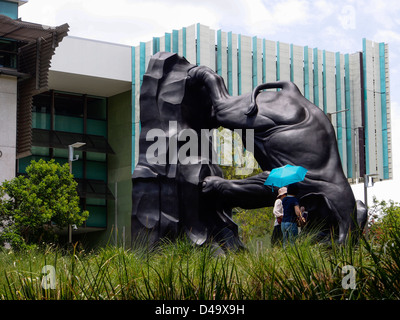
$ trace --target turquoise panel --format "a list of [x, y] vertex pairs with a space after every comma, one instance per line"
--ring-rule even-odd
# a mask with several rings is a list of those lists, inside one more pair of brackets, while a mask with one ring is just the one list
[[99, 120], [87, 119], [87, 134], [102, 136], [106, 137], [107, 139], [107, 121], [103, 120]]
[[221, 30], [218, 30], [217, 33], [217, 74], [222, 76], [222, 39], [222, 34]]
[[173, 30], [172, 37], [172, 52], [177, 53], [178, 53], [179, 47], [179, 34], [178, 30]]
[[318, 62], [319, 64], [318, 57], [318, 49], [314, 47], [313, 52], [314, 69], [313, 80], [313, 86], [314, 104], [319, 107], [319, 69]]
[[[145, 69], [146, 65], [145, 67], [146, 49], [146, 44], [143, 42], [141, 42], [140, 45], [140, 64], [139, 68], [140, 74], [140, 86], [142, 83], [143, 79], [143, 75], [144, 75], [146, 70]], [[134, 75], [135, 74], [131, 75], [134, 76]]]
[[200, 23], [198, 23], [196, 27], [197, 27], [197, 38], [196, 55], [196, 64], [199, 65], [200, 65], [201, 61], [200, 56], [200, 37], [201, 39], [200, 34]]
[[153, 37], [153, 55], [160, 51], [160, 41], [159, 37]]
[[279, 81], [280, 79], [280, 44], [278, 40], [276, 45], [277, 47], [277, 57], [276, 74], [276, 80]]
[[37, 147], [33, 146], [31, 149], [32, 155], [44, 156], [48, 157], [50, 154], [49, 148], [47, 147]]
[[326, 115], [327, 112], [327, 101], [326, 84], [326, 52], [327, 51], [323, 50], [323, 86], [323, 110]]
[[262, 82], [265, 83], [266, 83], [266, 41], [267, 40], [263, 39], [263, 52], [262, 69]]
[[33, 112], [32, 113], [32, 128], [43, 129], [50, 130], [51, 128], [51, 115], [47, 113]]
[[185, 27], [183, 28], [182, 29], [182, 42], [183, 52], [183, 56], [186, 57], [186, 27]]
[[89, 211], [89, 216], [87, 220], [86, 221], [86, 227], [90, 227], [105, 228], [107, 227], [107, 207], [105, 206], [101, 206], [87, 205], [85, 209]]
[[107, 161], [107, 155], [105, 153], [91, 152], [86, 152], [86, 159], [90, 161], [99, 161], [103, 162]]
[[107, 181], [107, 164], [106, 162], [88, 161], [86, 163], [86, 178], [89, 179], [97, 180], [101, 180], [105, 182]]
[[41, 159], [48, 161], [50, 160], [50, 157], [49, 157], [33, 155], [27, 157], [18, 159], [18, 173], [26, 173], [26, 167], [30, 165], [32, 160], [38, 161]]
[[165, 33], [165, 51], [167, 52], [171, 52], [171, 34], [169, 33]]
[[239, 33], [238, 38], [238, 95], [241, 95], [242, 91], [242, 87], [241, 82], [242, 82], [241, 77], [241, 42], [241, 36]]
[[106, 201], [105, 199], [93, 198], [86, 198], [86, 205], [91, 205], [104, 206], [106, 205]]
[[18, 19], [18, 3], [11, 2], [5, 1], [0, 1], [0, 14], [5, 15], [13, 19]]
[[65, 116], [59, 115], [55, 115], [55, 130], [57, 131], [61, 131], [79, 133], [83, 133], [83, 118]]

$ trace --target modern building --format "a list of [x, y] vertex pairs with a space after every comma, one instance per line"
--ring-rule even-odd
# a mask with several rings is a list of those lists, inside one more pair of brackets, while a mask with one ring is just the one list
[[[231, 95], [238, 95], [251, 91], [257, 84], [279, 80], [292, 80], [307, 98], [330, 116], [336, 131], [339, 150], [344, 170], [350, 181], [354, 182], [365, 174], [378, 174], [378, 180], [392, 179], [389, 70], [388, 61], [388, 45], [360, 39], [360, 51], [355, 53], [330, 52], [319, 48], [311, 48], [216, 30], [200, 24], [196, 24], [166, 33], [135, 46], [129, 46], [67, 36], [68, 25], [52, 28], [17, 20], [17, 10], [25, 1], [0, 1], [0, 49], [0, 181], [22, 174], [32, 159], [54, 159], [62, 163], [68, 162], [68, 147], [76, 142], [85, 142], [84, 146], [73, 151], [80, 158], [72, 163], [72, 172], [78, 181], [82, 207], [90, 211], [90, 215], [85, 225], [73, 233], [73, 237], [85, 237], [87, 242], [129, 244], [132, 200], [131, 176], [138, 158], [140, 123], [139, 95], [141, 82], [151, 56], [159, 51], [175, 52], [185, 57], [190, 63], [209, 66], [223, 77]], [[23, 84], [30, 82], [30, 90], [24, 89]], [[22, 69], [25, 62], [30, 66], [29, 70]], [[13, 32], [7, 30], [10, 25], [15, 27]], [[23, 53], [30, 48], [29, 55]]]

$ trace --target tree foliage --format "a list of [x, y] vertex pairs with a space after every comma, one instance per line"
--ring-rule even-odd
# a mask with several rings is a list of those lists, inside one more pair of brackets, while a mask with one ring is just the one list
[[87, 218], [89, 214], [86, 210], [82, 212], [79, 206], [79, 197], [77, 193], [77, 182], [73, 179], [73, 175], [69, 173], [69, 165], [65, 164], [62, 166], [54, 161], [54, 159], [47, 162], [41, 159], [37, 162], [33, 160], [26, 170], [27, 176], [21, 175], [16, 177], [10, 181], [4, 181], [0, 188], [0, 227], [2, 231], [0, 234], [0, 242], [3, 244], [7, 242], [11, 244], [15, 248], [20, 248], [30, 244], [40, 243], [46, 240], [54, 240], [55, 234], [55, 228], [61, 229], [66, 227], [70, 224], [81, 225]]
[[379, 242], [384, 243], [392, 240], [394, 234], [399, 234], [400, 224], [400, 204], [393, 201], [394, 200], [384, 201], [378, 201], [375, 197], [372, 208], [372, 215], [371, 223], [369, 229], [370, 234], [374, 236]]

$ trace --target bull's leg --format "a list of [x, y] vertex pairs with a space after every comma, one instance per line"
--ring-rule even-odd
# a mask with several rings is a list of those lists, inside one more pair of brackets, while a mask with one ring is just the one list
[[[303, 194], [316, 194], [322, 196], [325, 200], [329, 213], [334, 219], [329, 219], [333, 227], [337, 226], [338, 243], [345, 243], [347, 237], [350, 232], [357, 230], [357, 206], [351, 187], [345, 179], [337, 179], [335, 183], [324, 181], [320, 181], [310, 180], [306, 178], [300, 189], [303, 189]], [[361, 212], [362, 208], [360, 208]]]
[[273, 206], [276, 199], [278, 189], [275, 187], [273, 191], [270, 186], [265, 186], [264, 183], [270, 172], [264, 172], [260, 174], [243, 180], [228, 180], [215, 176], [206, 177], [203, 182], [203, 192], [207, 193], [210, 192], [215, 192], [222, 199], [224, 207], [230, 207], [228, 208], [239, 207], [246, 209], [250, 209]]

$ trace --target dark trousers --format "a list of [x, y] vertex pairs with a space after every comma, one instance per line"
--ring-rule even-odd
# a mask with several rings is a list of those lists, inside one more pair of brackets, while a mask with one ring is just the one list
[[276, 226], [274, 226], [274, 227], [271, 239], [271, 244], [274, 245], [280, 245], [282, 242], [283, 235], [282, 233], [281, 226], [280, 224]]

